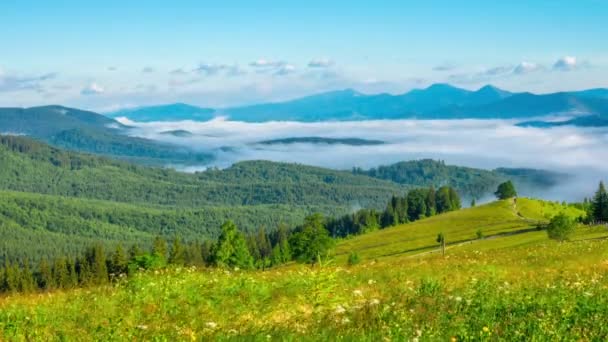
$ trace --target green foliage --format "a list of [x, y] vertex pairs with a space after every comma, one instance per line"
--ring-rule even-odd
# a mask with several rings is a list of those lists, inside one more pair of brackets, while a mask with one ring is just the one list
[[[306, 214], [318, 211], [328, 214], [345, 213], [354, 202], [366, 207], [379, 209], [390, 197], [403, 191], [406, 187], [401, 185], [347, 172], [294, 164], [254, 161], [238, 163], [225, 170], [210, 170], [193, 174], [177, 172], [172, 170], [139, 166], [98, 157], [60, 150], [23, 137], [0, 136], [0, 189], [34, 192], [46, 194], [150, 205], [159, 205], [185, 208], [264, 205], [286, 205], [301, 211], [309, 210]], [[284, 210], [282, 216], [283, 221], [289, 216], [289, 210]]]
[[221, 230], [222, 232], [215, 247], [213, 254], [213, 260], [215, 264], [221, 267], [228, 267], [251, 268], [253, 265], [253, 260], [248, 249], [247, 244], [243, 235], [232, 221], [227, 221], [222, 225]]
[[517, 196], [517, 193], [513, 184], [510, 180], [505, 182], [501, 183], [498, 187], [495, 193], [494, 193], [497, 198], [501, 200], [512, 198]]
[[333, 241], [330, 237], [325, 227], [324, 218], [319, 214], [315, 214], [310, 216], [306, 217], [304, 224], [300, 227], [297, 228], [290, 238], [290, 247], [294, 257], [297, 261], [307, 263], [315, 263], [320, 257], [324, 257], [328, 254], [329, 250], [333, 245]]
[[350, 253], [348, 259], [348, 264], [349, 266], [353, 266], [359, 264], [361, 260], [360, 256], [359, 255], [356, 251], [354, 251]]
[[573, 233], [576, 227], [576, 223], [569, 216], [564, 213], [560, 213], [551, 219], [551, 220], [547, 227], [547, 233], [549, 238], [560, 241], [568, 240]]

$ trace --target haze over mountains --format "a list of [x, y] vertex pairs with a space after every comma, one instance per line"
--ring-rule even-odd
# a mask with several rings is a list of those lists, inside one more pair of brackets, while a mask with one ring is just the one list
[[593, 89], [581, 91], [565, 92], [538, 95], [526, 92], [522, 93], [513, 93], [488, 85], [474, 91], [459, 88], [446, 84], [435, 84], [423, 89], [416, 89], [400, 95], [382, 94], [367, 95], [350, 89], [328, 92], [284, 102], [259, 104], [239, 107], [211, 109], [179, 104], [128, 109], [107, 114], [115, 118], [123, 117], [138, 122], [187, 120], [206, 121], [216, 117], [225, 117], [231, 120], [249, 122], [284, 121], [298, 121], [305, 122], [395, 119], [516, 119], [554, 115], [592, 115], [602, 117], [608, 116], [608, 89]]

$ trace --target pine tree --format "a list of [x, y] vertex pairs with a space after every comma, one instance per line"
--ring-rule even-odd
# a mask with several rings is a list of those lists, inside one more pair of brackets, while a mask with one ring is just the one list
[[600, 182], [598, 189], [594, 197], [591, 201], [591, 212], [593, 220], [597, 222], [608, 222], [608, 194], [605, 187], [603, 182]]
[[425, 213], [427, 217], [430, 217], [435, 215], [437, 210], [436, 209], [436, 192], [433, 186], [431, 186], [428, 190], [426, 200], [426, 213]]
[[38, 286], [42, 289], [49, 290], [54, 288], [54, 280], [51, 268], [46, 258], [43, 258], [39, 263], [39, 272], [38, 281], [39, 285]]
[[56, 258], [53, 267], [53, 274], [54, 282], [58, 288], [69, 288], [71, 281], [68, 268], [67, 267], [67, 263], [65, 257]]
[[266, 259], [270, 258], [272, 248], [271, 245], [268, 235], [267, 235], [265, 230], [263, 227], [258, 231], [256, 241], [257, 239], [257, 244], [261, 259]]
[[78, 286], [78, 275], [76, 271], [76, 264], [74, 259], [73, 258], [69, 258], [68, 260], [67, 258], [67, 266], [69, 274], [69, 286], [72, 288]]
[[169, 260], [169, 263], [177, 265], [184, 265], [185, 261], [185, 251], [184, 247], [181, 242], [181, 239], [177, 236], [173, 241], [172, 243]]
[[452, 211], [461, 209], [461, 201], [459, 196], [457, 192], [454, 188], [450, 187], [449, 190], [450, 206]]
[[20, 292], [30, 292], [34, 291], [37, 287], [35, 281], [34, 276], [29, 264], [29, 260], [25, 259], [23, 263], [23, 267], [21, 268], [20, 281]]
[[231, 221], [226, 221], [221, 228], [222, 232], [214, 249], [213, 257], [214, 261], [218, 266], [222, 266], [246, 268], [252, 268], [253, 261], [246, 243], [245, 239], [234, 223]]
[[154, 241], [153, 245], [152, 254], [157, 257], [164, 261], [166, 260], [167, 256], [167, 243], [162, 237], [158, 236], [157, 236]]
[[185, 249], [185, 262], [187, 265], [202, 266], [205, 264], [202, 255], [201, 244], [198, 242], [189, 243]]
[[122, 274], [126, 274], [128, 270], [128, 258], [126, 253], [122, 245], [118, 244], [114, 252], [111, 257], [110, 265], [109, 270], [114, 277], [119, 276]]
[[108, 273], [107, 268], [106, 257], [103, 246], [100, 244], [98, 244], [93, 247], [89, 248], [86, 254], [86, 262], [88, 263], [90, 271], [92, 284], [98, 285], [107, 283], [108, 279]]

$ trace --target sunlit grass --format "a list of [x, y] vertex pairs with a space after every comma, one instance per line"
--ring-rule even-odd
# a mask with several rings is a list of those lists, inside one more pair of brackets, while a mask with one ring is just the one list
[[[416, 340], [421, 341], [452, 340], [604, 340], [608, 333], [608, 242], [608, 230], [604, 227], [579, 227], [570, 242], [559, 243], [548, 239], [545, 231], [534, 231], [516, 235], [483, 239], [449, 248], [445, 258], [437, 253], [415, 256], [398, 254], [381, 258], [364, 258], [360, 265], [349, 267], [340, 258], [314, 267], [294, 264], [265, 271], [180, 268], [138, 274], [125, 281], [112, 286], [41, 294], [13, 295], [0, 299], [0, 340], [227, 340], [234, 339], [265, 340]], [[463, 211], [459, 214], [480, 224], [496, 222], [474, 212], [490, 210], [503, 219], [515, 219], [507, 201]], [[446, 231], [468, 235], [455, 212], [452, 221], [457, 227]], [[421, 230], [436, 227], [422, 221], [414, 230], [423, 239]], [[363, 236], [352, 240], [374, 241]]]

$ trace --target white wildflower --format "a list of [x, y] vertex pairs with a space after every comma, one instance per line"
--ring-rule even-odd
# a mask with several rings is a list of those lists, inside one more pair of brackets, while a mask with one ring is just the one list
[[354, 296], [358, 296], [359, 297], [363, 295], [362, 291], [360, 290], [354, 290], [353, 293]]
[[217, 323], [213, 322], [206, 322], [205, 325], [207, 328], [214, 329], [217, 327]]
[[346, 312], [346, 310], [343, 306], [339, 305], [338, 305], [335, 310], [335, 313], [338, 314], [342, 314]]

